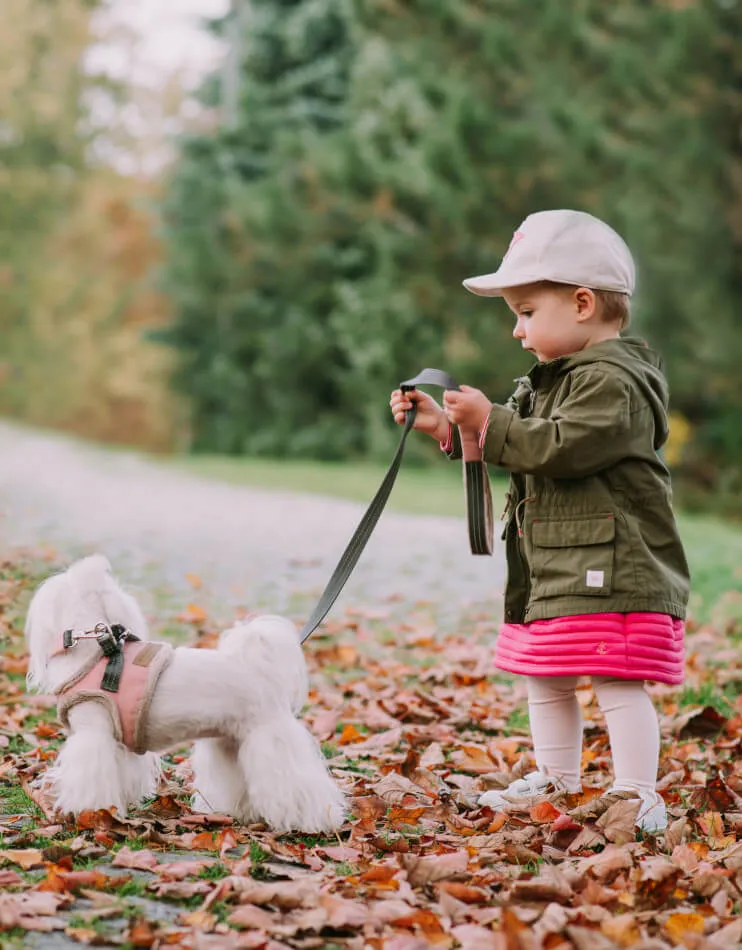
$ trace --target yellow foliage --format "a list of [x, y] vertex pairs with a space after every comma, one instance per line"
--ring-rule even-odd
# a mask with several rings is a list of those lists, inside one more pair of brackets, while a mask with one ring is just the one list
[[692, 437], [693, 431], [692, 427], [686, 418], [678, 413], [670, 413], [669, 420], [669, 437], [664, 449], [666, 461], [671, 466], [678, 465], [682, 459], [684, 449], [690, 441]]
[[69, 121], [76, 116], [79, 102], [80, 60], [91, 39], [90, 27], [91, 7], [85, 0], [56, 0], [52, 3], [35, 0], [2, 0], [3, 27], [0, 31], [0, 111], [4, 124], [18, 136], [30, 125], [53, 126], [55, 138], [76, 139], [78, 134], [75, 121]]
[[[88, 168], [81, 122], [85, 91], [95, 82], [83, 70], [83, 56], [91, 41], [92, 4], [85, 0], [2, 0], [3, 27], [0, 33], [0, 198], [6, 227], [0, 237], [0, 411], [30, 422], [67, 429], [92, 437], [153, 448], [170, 448], [175, 438], [176, 405], [168, 390], [169, 351], [143, 339], [143, 330], [163, 324], [168, 319], [166, 302], [153, 285], [152, 270], [160, 258], [153, 214], [148, 209], [155, 196], [153, 185], [122, 177], [110, 170]], [[3, 162], [3, 147], [11, 152], [12, 161]]]
[[152, 269], [161, 256], [154, 234], [154, 215], [145, 208], [154, 199], [153, 186], [102, 171], [79, 184], [73, 208], [46, 241], [34, 275], [26, 319], [24, 354], [16, 359], [15, 373], [2, 375], [15, 380], [15, 392], [9, 393], [0, 378], [0, 407], [30, 422], [66, 429], [93, 438], [157, 449], [171, 448], [175, 437], [176, 404], [169, 392], [170, 351], [144, 339], [143, 331], [163, 324], [168, 318], [167, 300], [153, 288]]

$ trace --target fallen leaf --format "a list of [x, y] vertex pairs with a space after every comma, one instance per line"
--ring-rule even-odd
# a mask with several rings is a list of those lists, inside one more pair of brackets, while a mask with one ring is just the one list
[[620, 947], [630, 947], [639, 942], [643, 936], [636, 920], [631, 914], [621, 914], [614, 917], [608, 917], [601, 921], [600, 926], [601, 933], [615, 942]]
[[207, 619], [207, 614], [203, 607], [192, 603], [187, 605], [183, 611], [177, 615], [176, 619], [181, 622], [185, 623], [198, 624], [204, 623]]
[[364, 741], [367, 737], [358, 730], [355, 725], [346, 722], [339, 737], [335, 740], [339, 746], [343, 746], [358, 742]]
[[471, 772], [475, 774], [484, 775], [493, 771], [494, 764], [486, 749], [477, 746], [465, 745], [453, 752], [451, 757], [457, 768], [465, 772]]
[[664, 922], [663, 926], [673, 943], [677, 945], [683, 943], [684, 936], [689, 933], [703, 934], [705, 927], [705, 920], [700, 914], [694, 913], [673, 913]]
[[543, 801], [533, 806], [530, 810], [529, 815], [532, 821], [538, 824], [550, 823], [561, 817], [562, 813], [557, 809], [548, 801]]
[[18, 850], [0, 850], [0, 862], [11, 863], [15, 864], [25, 870], [29, 870], [33, 868], [43, 867], [46, 862], [40, 849], [20, 849]]
[[143, 918], [138, 918], [130, 921], [125, 937], [126, 941], [132, 946], [138, 950], [143, 947], [146, 950], [154, 945], [157, 936], [156, 930], [151, 922]]
[[201, 909], [195, 911], [185, 914], [181, 914], [180, 918], [181, 922], [202, 932], [212, 932], [218, 920], [215, 915]]
[[636, 836], [635, 822], [641, 805], [640, 799], [627, 799], [616, 802], [607, 809], [605, 813], [597, 819], [596, 825], [603, 833], [608, 840], [620, 845], [634, 841]]
[[159, 863], [157, 858], [152, 851], [146, 849], [138, 850], [131, 850], [127, 846], [123, 846], [116, 855], [111, 863], [115, 867], [120, 867], [143, 870], [152, 870], [157, 867]]
[[459, 877], [466, 872], [469, 861], [468, 851], [460, 850], [453, 853], [420, 857], [413, 855], [402, 855], [400, 860], [407, 873], [408, 882], [414, 887], [419, 887], [439, 881]]

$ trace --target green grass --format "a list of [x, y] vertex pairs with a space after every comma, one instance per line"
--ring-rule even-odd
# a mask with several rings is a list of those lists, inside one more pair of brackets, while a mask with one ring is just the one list
[[737, 618], [742, 619], [742, 526], [733, 522], [724, 522], [712, 516], [679, 514], [679, 526], [690, 565], [692, 577], [691, 609], [695, 615], [705, 618], [717, 607], [723, 608], [722, 600], [730, 601], [729, 592], [736, 592], [734, 599], [737, 603], [728, 603], [728, 613], [736, 613]]
[[[242, 485], [294, 492], [304, 492], [368, 503], [377, 491], [386, 470], [384, 466], [367, 463], [333, 463], [205, 456], [189, 456], [169, 464], [195, 475]], [[679, 513], [679, 522], [693, 577], [691, 611], [696, 618], [707, 621], [722, 600], [726, 613], [742, 617], [742, 525], [708, 515]], [[448, 464], [442, 460], [440, 465], [427, 468], [411, 465], [402, 467], [389, 501], [389, 508], [397, 512], [464, 517], [464, 496], [459, 462]], [[505, 477], [491, 478], [495, 518], [503, 509], [507, 482]], [[740, 598], [730, 597], [729, 591], [738, 592]]]
[[23, 815], [35, 819], [44, 819], [45, 817], [41, 810], [19, 785], [10, 785], [0, 787], [0, 814], [7, 815]]
[[[346, 499], [368, 504], [374, 496], [386, 471], [386, 466], [369, 463], [346, 463], [204, 456], [189, 456], [174, 461], [175, 466], [192, 474], [236, 484], [292, 492], [303, 492]], [[463, 516], [465, 511], [460, 462], [448, 464], [442, 459], [441, 465], [429, 468], [410, 466], [401, 468], [388, 504], [391, 510], [408, 513]], [[498, 508], [506, 490], [506, 479], [493, 479], [493, 498], [498, 517], [503, 505]]]

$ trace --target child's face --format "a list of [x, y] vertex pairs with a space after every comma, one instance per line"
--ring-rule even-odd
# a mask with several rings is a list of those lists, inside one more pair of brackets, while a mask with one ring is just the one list
[[[520, 341], [523, 348], [535, 355], [539, 361], [544, 362], [579, 351], [589, 344], [591, 337], [590, 328], [586, 320], [585, 306], [585, 298], [577, 288], [557, 288], [533, 284], [503, 290], [503, 296], [516, 318], [513, 336]], [[594, 298], [590, 291], [585, 291], [589, 296]]]

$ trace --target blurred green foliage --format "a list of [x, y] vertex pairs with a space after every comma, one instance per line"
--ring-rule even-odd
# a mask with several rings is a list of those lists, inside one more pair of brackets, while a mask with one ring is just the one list
[[[332, 458], [385, 456], [395, 438], [387, 412], [387, 391], [424, 365], [438, 365], [501, 400], [528, 363], [510, 339], [511, 321], [504, 304], [471, 297], [460, 287], [463, 277], [495, 269], [516, 226], [531, 210], [574, 206], [602, 216], [626, 237], [640, 265], [634, 327], [665, 353], [675, 409], [691, 423], [694, 435], [685, 453], [697, 477], [712, 484], [728, 476], [742, 455], [738, 426], [742, 397], [737, 376], [742, 354], [739, 198], [742, 97], [742, 5], [736, 2], [633, 0], [579, 2], [499, 0], [357, 2], [353, 0], [254, 0], [235, 51], [241, 65], [238, 104], [216, 131], [184, 139], [166, 202], [167, 287], [176, 311], [167, 339], [180, 350], [179, 387], [190, 400], [193, 449], [209, 451]], [[204, 91], [205, 102], [221, 102], [223, 72]], [[228, 18], [215, 28], [236, 33]]]

